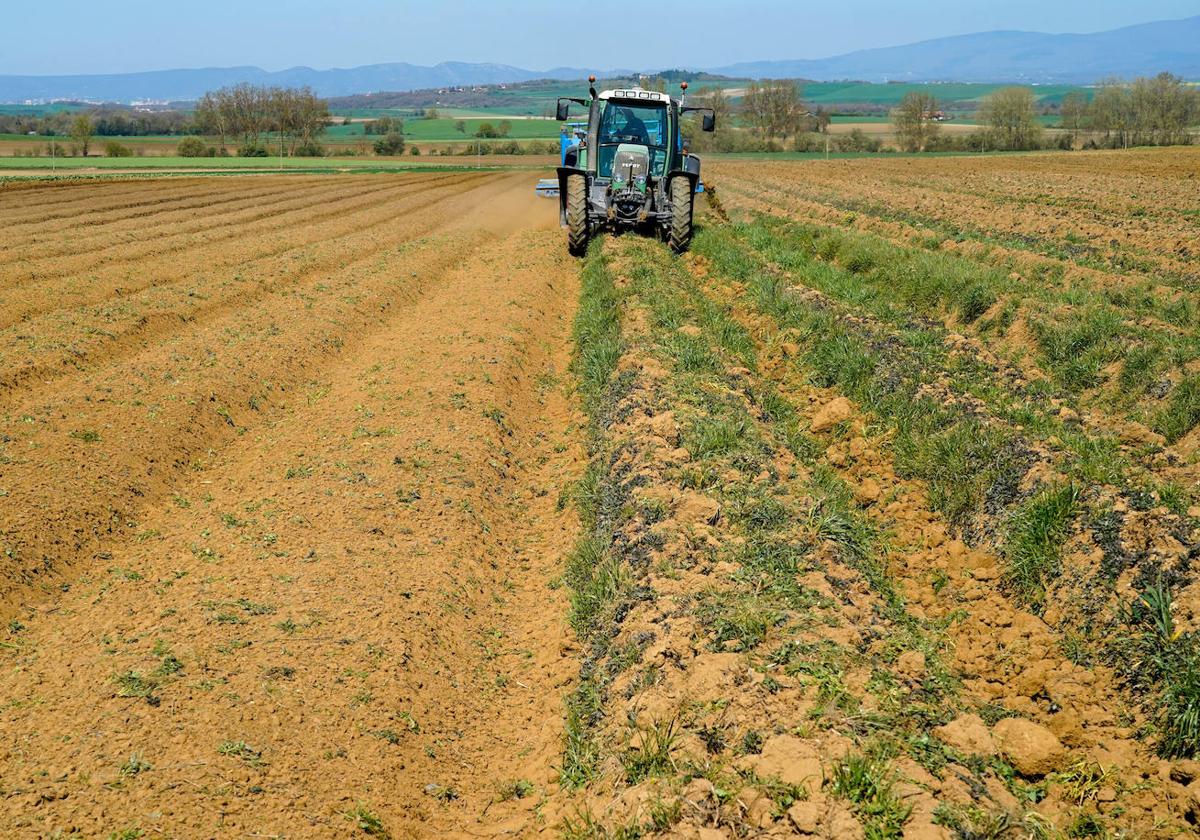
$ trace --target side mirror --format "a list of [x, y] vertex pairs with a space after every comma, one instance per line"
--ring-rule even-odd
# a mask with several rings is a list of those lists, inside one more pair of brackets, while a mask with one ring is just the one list
[[702, 118], [702, 131], [711, 133], [715, 131], [716, 122], [714, 113], [705, 113]]
[[568, 119], [570, 102], [565, 100], [560, 100], [557, 104], [556, 119], [560, 122], [564, 122]]

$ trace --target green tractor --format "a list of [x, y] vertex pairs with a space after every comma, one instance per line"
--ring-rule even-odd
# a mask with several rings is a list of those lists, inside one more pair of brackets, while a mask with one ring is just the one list
[[[556, 172], [561, 224], [567, 229], [568, 250], [574, 256], [584, 255], [591, 237], [602, 231], [637, 230], [658, 235], [678, 254], [688, 249], [692, 235], [694, 197], [700, 186], [700, 159], [686, 151], [681, 133], [680, 117], [687, 112], [702, 112], [702, 131], [715, 130], [715, 115], [711, 109], [687, 107], [667, 94], [635, 88], [610, 90], [597, 94], [594, 76], [589, 78], [589, 99], [562, 98], [558, 101], [557, 120], [566, 122], [572, 102], [588, 108], [588, 121], [576, 142], [564, 146], [562, 164]], [[680, 86], [686, 97], [687, 82]]]

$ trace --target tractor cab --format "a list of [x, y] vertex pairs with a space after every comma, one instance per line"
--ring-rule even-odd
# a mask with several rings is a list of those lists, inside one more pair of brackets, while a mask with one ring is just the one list
[[[662, 94], [650, 94], [663, 97], [657, 101], [629, 98], [617, 98], [612, 91], [602, 94], [598, 139], [598, 177], [626, 180], [625, 166], [633, 159], [637, 160], [644, 176], [657, 178], [662, 177], [667, 163], [669, 144], [669, 129], [673, 128], [668, 109], [669, 98]], [[622, 91], [623, 94], [648, 94], [644, 91]], [[617, 165], [619, 156], [622, 162]]]
[[[557, 191], [546, 181], [538, 183], [539, 194], [559, 196], [561, 224], [568, 229], [568, 247], [572, 254], [581, 254], [594, 231], [632, 229], [656, 232], [678, 253], [691, 242], [693, 197], [700, 188], [700, 159], [685, 152], [680, 125], [681, 115], [694, 111], [704, 112], [702, 129], [711, 132], [716, 124], [711, 109], [687, 107], [666, 93], [634, 87], [597, 92], [592, 86], [587, 99], [560, 98], [557, 110], [558, 121], [567, 122], [571, 102], [588, 108], [586, 130], [577, 141], [567, 145], [565, 129], [562, 163], [557, 172]], [[686, 82], [680, 86], [686, 96]]]
[[604, 190], [610, 221], [620, 226], [634, 226], [648, 222], [651, 210], [649, 194], [664, 174], [670, 157], [678, 154], [678, 111], [667, 94], [630, 88], [629, 90], [604, 91], [598, 98], [598, 124], [595, 131], [596, 167], [595, 190]]

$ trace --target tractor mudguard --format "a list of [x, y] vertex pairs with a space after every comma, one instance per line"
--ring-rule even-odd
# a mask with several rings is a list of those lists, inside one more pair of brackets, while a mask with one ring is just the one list
[[559, 187], [560, 225], [564, 227], [567, 225], [567, 181], [570, 176], [577, 175], [587, 177], [586, 170], [575, 167], [562, 166], [556, 169]]
[[[692, 192], [695, 193], [699, 177], [698, 164], [695, 169], [698, 171], [680, 170], [674, 170], [668, 173], [666, 177], [666, 182], [668, 186], [675, 177], [684, 177], [688, 179]], [[699, 163], [697, 158], [697, 164]]]

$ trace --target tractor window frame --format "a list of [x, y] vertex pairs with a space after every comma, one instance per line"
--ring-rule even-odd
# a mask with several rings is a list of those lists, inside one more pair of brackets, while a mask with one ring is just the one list
[[[662, 177], [665, 173], [667, 163], [670, 152], [670, 127], [671, 110], [667, 102], [618, 99], [611, 99], [603, 101], [597, 134], [597, 176], [603, 178], [610, 178], [612, 162], [617, 146], [633, 141], [605, 139], [604, 129], [609, 108], [616, 107], [634, 109], [635, 114], [646, 125], [645, 114], [638, 111], [648, 112], [658, 120], [659, 128], [654, 138], [650, 137], [651, 132], [647, 129], [647, 140], [645, 144], [650, 153], [650, 175], [655, 178]], [[652, 139], [661, 140], [661, 145], [648, 141]], [[605, 154], [606, 149], [611, 150], [609, 154]]]

